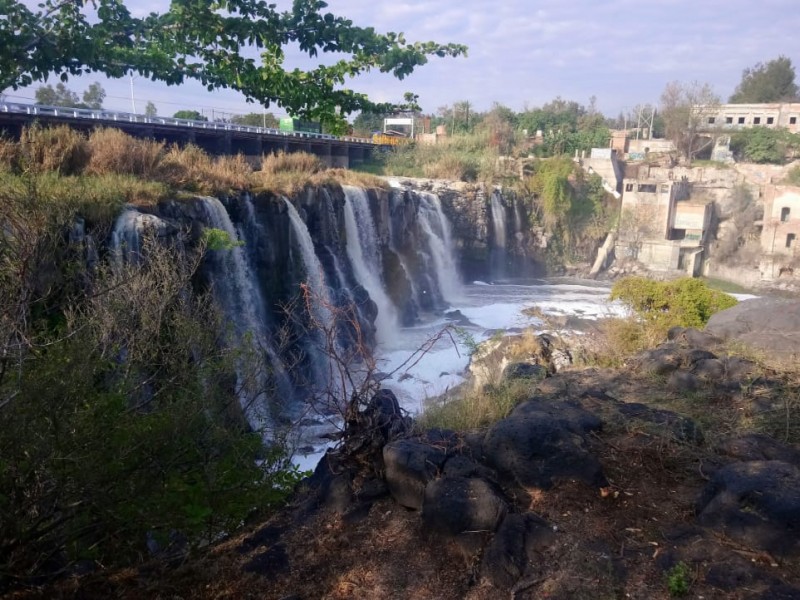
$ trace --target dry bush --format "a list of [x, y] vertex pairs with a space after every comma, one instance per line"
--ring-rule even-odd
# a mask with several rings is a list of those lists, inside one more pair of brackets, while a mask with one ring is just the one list
[[98, 128], [92, 132], [88, 140], [88, 144], [91, 154], [87, 168], [87, 173], [101, 175], [111, 173], [152, 176], [156, 171], [164, 151], [164, 143], [152, 140], [135, 138], [117, 129], [111, 128]]
[[265, 155], [262, 160], [261, 170], [261, 174], [266, 177], [272, 176], [280, 173], [293, 172], [312, 174], [324, 170], [325, 167], [318, 157], [312, 154], [304, 152], [297, 152], [291, 153], [279, 152], [275, 154]]
[[349, 185], [364, 188], [381, 188], [388, 189], [389, 185], [387, 181], [371, 174], [347, 169], [340, 169], [330, 169], [317, 174], [311, 181], [317, 185], [323, 185], [331, 183], [337, 183], [341, 185]]
[[18, 144], [12, 140], [0, 137], [0, 171], [11, 171], [16, 168], [18, 159]]
[[19, 167], [23, 170], [38, 173], [56, 171], [64, 175], [76, 174], [82, 171], [89, 159], [89, 148], [85, 137], [79, 132], [65, 125], [45, 128], [36, 125], [29, 127], [24, 127], [21, 134], [19, 148]]
[[472, 430], [488, 426], [506, 417], [519, 404], [530, 397], [533, 385], [532, 381], [514, 380], [494, 385], [489, 385], [480, 390], [463, 389], [457, 397], [437, 400], [427, 406], [418, 419], [419, 426], [423, 429], [434, 428], [452, 429], [458, 431]]
[[242, 155], [220, 157], [215, 159], [198, 147], [190, 144], [182, 148], [175, 146], [170, 147], [163, 157], [158, 170], [157, 178], [175, 187], [206, 193], [226, 192], [236, 189], [242, 189], [248, 187], [252, 174], [252, 169]]

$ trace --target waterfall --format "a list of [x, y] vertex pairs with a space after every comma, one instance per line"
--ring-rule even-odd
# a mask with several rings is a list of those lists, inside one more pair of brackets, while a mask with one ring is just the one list
[[497, 192], [491, 194], [491, 208], [494, 236], [494, 244], [496, 248], [505, 250], [506, 246], [506, 219], [505, 208], [499, 198]]
[[[240, 397], [252, 426], [259, 428], [268, 420], [268, 406], [263, 395], [273, 384], [281, 398], [291, 398], [293, 393], [291, 384], [277, 352], [271, 343], [265, 311], [265, 303], [251, 266], [245, 254], [248, 240], [243, 240], [246, 246], [212, 252], [211, 260], [217, 265], [210, 273], [216, 295], [226, 316], [233, 324], [238, 338], [242, 340], [246, 336], [251, 336], [257, 348], [265, 353], [274, 382], [270, 382], [266, 375], [257, 377], [258, 389], [253, 397], [243, 391]], [[233, 242], [241, 239], [225, 208], [218, 199], [211, 197], [199, 198], [208, 224], [212, 227], [225, 231]], [[245, 375], [240, 372], [237, 388], [243, 388]], [[254, 218], [252, 207], [246, 213], [249, 218]]]
[[132, 207], [126, 207], [116, 220], [111, 235], [111, 250], [115, 266], [119, 268], [125, 264], [139, 264], [141, 257], [141, 236], [144, 231], [152, 231], [158, 235], [166, 230], [167, 224], [157, 216], [141, 213]]
[[378, 341], [387, 341], [396, 329], [398, 323], [397, 310], [386, 292], [382, 274], [383, 268], [381, 250], [369, 206], [367, 193], [363, 189], [351, 186], [343, 186], [346, 198], [344, 212], [347, 243], [346, 249], [357, 281], [365, 288], [378, 308], [376, 323]]
[[288, 199], [284, 198], [284, 202], [287, 208], [293, 233], [294, 233], [304, 266], [307, 278], [306, 282], [310, 290], [314, 316], [320, 324], [327, 327], [333, 324], [333, 317], [331, 311], [332, 304], [329, 290], [322, 265], [316, 254], [313, 241], [307, 227], [294, 206]]
[[504, 277], [506, 273], [506, 255], [507, 251], [506, 224], [506, 210], [496, 191], [491, 194], [490, 202], [493, 228], [493, 246], [490, 254], [492, 275], [498, 277]]
[[449, 223], [443, 213], [440, 200], [436, 194], [420, 191], [419, 220], [422, 232], [426, 239], [440, 293], [446, 302], [452, 302], [459, 298], [461, 293], [461, 285], [454, 253]]

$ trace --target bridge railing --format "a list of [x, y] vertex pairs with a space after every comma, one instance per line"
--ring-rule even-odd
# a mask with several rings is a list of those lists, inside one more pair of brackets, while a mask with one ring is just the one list
[[276, 129], [212, 121], [203, 121], [170, 117], [149, 116], [102, 109], [90, 109], [67, 107], [63, 107], [7, 102], [1, 102], [0, 107], [0, 112], [4, 113], [23, 114], [38, 116], [92, 120], [101, 122], [146, 124], [218, 131], [227, 131], [286, 137], [350, 142], [368, 144], [373, 145], [373, 140], [349, 136], [336, 136], [329, 134], [305, 132], [289, 132]]

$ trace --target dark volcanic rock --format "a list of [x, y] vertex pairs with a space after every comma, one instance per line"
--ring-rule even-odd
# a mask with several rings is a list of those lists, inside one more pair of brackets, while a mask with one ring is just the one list
[[739, 341], [753, 348], [767, 352], [772, 356], [787, 359], [800, 356], [800, 301], [793, 299], [786, 299], [771, 297], [762, 297], [743, 301], [731, 308], [712, 315], [706, 327], [706, 332], [724, 339]]
[[685, 393], [697, 391], [703, 387], [703, 381], [696, 375], [687, 371], [680, 370], [676, 370], [669, 375], [667, 382], [667, 387], [671, 390], [678, 393]]
[[500, 472], [512, 478], [522, 487], [547, 489], [551, 487], [554, 479], [576, 479], [602, 488], [608, 484], [598, 460], [586, 450], [582, 437], [573, 433], [563, 421], [547, 414], [536, 414], [528, 416], [512, 416], [498, 422], [488, 432], [484, 441], [483, 450], [488, 462]]
[[499, 490], [485, 480], [479, 478], [449, 477], [445, 476], [428, 484], [425, 489], [422, 516], [423, 523], [428, 530], [451, 536], [456, 536], [462, 533], [494, 532], [507, 513], [507, 505]]
[[700, 444], [703, 440], [703, 433], [693, 420], [668, 410], [656, 409], [640, 403], [620, 403], [618, 409], [621, 415], [629, 419], [636, 419], [647, 422], [669, 431], [675, 439]]
[[747, 435], [725, 439], [717, 445], [717, 449], [720, 453], [741, 461], [769, 461], [778, 460], [800, 466], [800, 450], [794, 447], [783, 444], [766, 435], [754, 434]]
[[508, 364], [503, 371], [502, 378], [503, 381], [521, 380], [528, 380], [537, 381], [545, 378], [548, 374], [548, 370], [541, 365], [532, 363], [520, 362]]
[[587, 411], [577, 402], [573, 400], [559, 401], [550, 401], [534, 398], [518, 405], [511, 413], [511, 417], [528, 417], [540, 415], [546, 415], [554, 418], [565, 425], [572, 433], [581, 434], [602, 429], [602, 420], [591, 412]]
[[390, 493], [399, 504], [409, 508], [418, 509], [422, 508], [426, 485], [438, 475], [443, 467], [447, 456], [446, 452], [422, 442], [413, 440], [397, 440], [386, 445], [383, 449], [383, 458], [385, 466], [385, 478]]
[[726, 535], [752, 547], [780, 554], [789, 554], [797, 552], [800, 532], [800, 469], [793, 465], [780, 461], [754, 461], [734, 463], [717, 471], [705, 489], [698, 503], [698, 521], [703, 525], [717, 529]]
[[531, 513], [511, 514], [506, 517], [487, 548], [484, 554], [481, 566], [481, 574], [500, 590], [508, 591], [531, 567], [535, 567], [537, 559], [544, 549], [554, 541], [555, 535], [550, 525], [539, 517]]

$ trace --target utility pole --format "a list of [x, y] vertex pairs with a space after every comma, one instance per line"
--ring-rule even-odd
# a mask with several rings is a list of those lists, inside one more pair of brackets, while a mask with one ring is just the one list
[[136, 108], [134, 96], [134, 82], [133, 84], [134, 79], [132, 73], [129, 74], [130, 84], [131, 103], [132, 109], [132, 113], [136, 115]]

